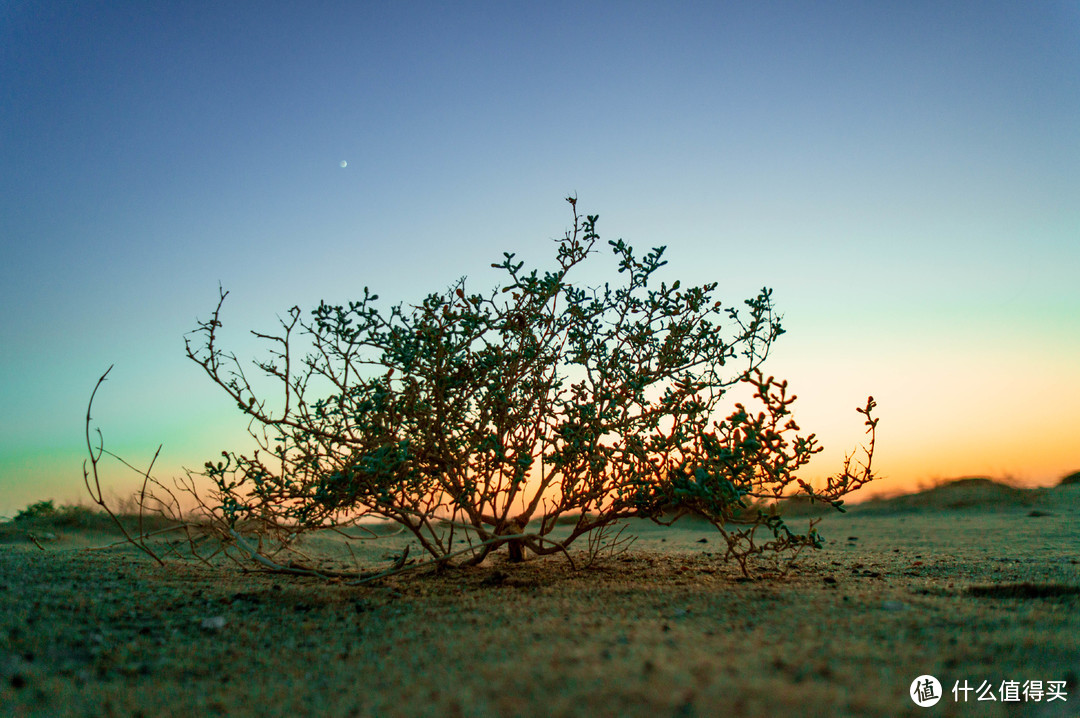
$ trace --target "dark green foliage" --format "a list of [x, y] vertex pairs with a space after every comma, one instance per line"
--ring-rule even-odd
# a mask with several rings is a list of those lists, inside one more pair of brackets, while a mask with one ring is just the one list
[[45, 518], [50, 518], [56, 515], [57, 510], [52, 500], [43, 500], [31, 504], [16, 514], [14, 521], [27, 521]]
[[[556, 266], [548, 271], [528, 270], [508, 252], [494, 267], [504, 275], [504, 285], [485, 292], [470, 291], [465, 279], [413, 306], [376, 307], [378, 297], [365, 289], [362, 299], [343, 305], [319, 304], [306, 319], [296, 306], [288, 312], [277, 335], [255, 334], [270, 345], [269, 357], [254, 364], [281, 387], [274, 399], [257, 392], [237, 358], [218, 348], [224, 291], [211, 319], [200, 324], [187, 352], [251, 419], [258, 450], [246, 455], [228, 451], [205, 468], [216, 489], [214, 512], [231, 528], [239, 521], [255, 521], [284, 542], [305, 530], [376, 517], [400, 522], [435, 560], [448, 561], [465, 540], [467, 560], [477, 562], [505, 543], [513, 556], [564, 552], [574, 540], [632, 516], [668, 521], [687, 512], [705, 517], [727, 538], [729, 556], [741, 561], [764, 550], [787, 551], [821, 544], [816, 532], [793, 534], [780, 518], [751, 507], [751, 503], [799, 495], [841, 507], [841, 497], [869, 480], [873, 440], [872, 399], [863, 410], [871, 437], [866, 464], [854, 471], [849, 463], [821, 489], [794, 477], [820, 448], [813, 434], [802, 436], [791, 415], [787, 385], [759, 371], [773, 341], [783, 333], [769, 288], [738, 305], [725, 305], [714, 296], [717, 282], [695, 287], [657, 282], [654, 275], [664, 264], [662, 246], [639, 257], [623, 240], [607, 242], [621, 284], [586, 288], [571, 281], [574, 268], [598, 251], [597, 216], [578, 216], [573, 197], [574, 225], [557, 244]], [[725, 419], [716, 413], [729, 388], [751, 386], [760, 405], [757, 414], [739, 403]], [[763, 545], [753, 539], [758, 526], [770, 537]], [[304, 356], [297, 355], [299, 337], [310, 344]]]
[[176, 526], [177, 522], [157, 514], [140, 518], [137, 514], [138, 506], [134, 501], [127, 501], [125, 508], [132, 510], [113, 516], [89, 506], [64, 504], [57, 507], [52, 499], [36, 502], [19, 511], [11, 524], [20, 528], [84, 531], [96, 533], [111, 533], [116, 531], [117, 525], [134, 530], [141, 524], [147, 531], [157, 531], [172, 526]]
[[90, 508], [84, 506], [70, 505], [55, 506], [53, 500], [43, 500], [31, 504], [19, 512], [14, 518], [14, 522], [27, 523], [32, 522], [57, 527], [66, 527], [73, 528], [86, 526], [93, 523], [94, 513]]

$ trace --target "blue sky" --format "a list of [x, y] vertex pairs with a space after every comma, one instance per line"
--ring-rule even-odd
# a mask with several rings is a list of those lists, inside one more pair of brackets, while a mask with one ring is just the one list
[[[390, 302], [414, 300], [467, 274], [478, 289], [499, 279], [488, 265], [508, 250], [542, 266], [571, 220], [564, 196], [576, 192], [581, 210], [600, 215], [600, 234], [643, 248], [668, 245], [668, 275], [686, 282], [718, 281], [728, 302], [772, 286], [788, 332], [777, 345], [770, 370], [793, 381], [803, 427], [818, 432], [829, 451], [811, 469], [826, 474], [863, 437], [855, 408], [872, 392], [880, 403], [880, 490], [901, 490], [936, 478], [981, 473], [1047, 484], [1080, 466], [1080, 5], [1074, 2], [448, 3], [13, 3], [0, 7], [0, 288], [4, 309], [0, 337], [0, 516], [41, 497], [80, 498], [84, 407], [97, 376], [116, 363], [94, 412], [110, 448], [139, 463], [164, 442], [161, 466], [166, 477], [240, 444], [246, 423], [183, 355], [183, 335], [212, 310], [219, 282], [232, 293], [225, 309], [226, 337], [243, 357], [255, 354], [246, 329], [268, 330], [289, 307], [348, 300], [369, 286]], [[109, 474], [119, 494], [132, 482], [118, 469]]]

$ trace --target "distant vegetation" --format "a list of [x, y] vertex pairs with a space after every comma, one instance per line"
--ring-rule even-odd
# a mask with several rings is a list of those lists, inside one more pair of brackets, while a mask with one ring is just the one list
[[70, 505], [55, 506], [53, 500], [43, 500], [29, 505], [24, 509], [18, 512], [14, 518], [14, 522], [23, 524], [36, 523], [46, 523], [52, 526], [61, 527], [86, 527], [97, 515], [89, 508], [84, 506]]
[[[19, 511], [8, 525], [9, 529], [24, 530], [36, 529], [63, 530], [78, 530], [113, 533], [117, 528], [116, 521], [120, 521], [123, 526], [136, 530], [139, 522], [138, 509], [131, 501], [126, 508], [115, 515], [115, 519], [107, 513], [88, 506], [64, 504], [57, 506], [53, 500], [43, 500], [31, 504]], [[143, 516], [145, 530], [159, 530], [165, 527], [175, 525], [174, 521], [158, 516]]]

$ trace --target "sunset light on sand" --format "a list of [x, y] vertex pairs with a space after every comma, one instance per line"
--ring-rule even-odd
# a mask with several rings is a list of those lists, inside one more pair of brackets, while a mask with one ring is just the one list
[[[873, 394], [879, 405], [878, 480], [851, 498], [900, 493], [958, 476], [987, 476], [1048, 487], [1080, 465], [1080, 45], [1080, 14], [1075, 3], [463, 3], [360, 3], [329, 6], [228, 4], [14, 4], [0, 11], [0, 234], [2, 238], [0, 347], [0, 517], [39, 499], [81, 502], [86, 403], [99, 375], [115, 364], [93, 411], [110, 449], [143, 469], [162, 443], [155, 473], [165, 479], [246, 444], [246, 419], [184, 354], [184, 336], [212, 311], [220, 286], [231, 293], [223, 316], [226, 341], [241, 357], [261, 357], [249, 330], [268, 331], [295, 305], [307, 312], [323, 300], [347, 303], [369, 286], [387, 306], [444, 290], [463, 276], [478, 290], [501, 280], [489, 266], [510, 251], [543, 268], [572, 219], [562, 198], [574, 194], [607, 238], [666, 250], [662, 280], [719, 284], [719, 297], [735, 304], [771, 286], [784, 329], [764, 369], [791, 382], [797, 421], [827, 448], [804, 473], [820, 482], [866, 439], [858, 408]], [[122, 496], [138, 486], [139, 475], [112, 464], [108, 489]], [[581, 281], [594, 287], [612, 279], [598, 264]]]

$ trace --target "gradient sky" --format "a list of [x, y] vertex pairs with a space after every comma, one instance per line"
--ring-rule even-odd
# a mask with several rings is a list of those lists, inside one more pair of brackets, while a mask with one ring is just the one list
[[[895, 492], [950, 476], [988, 474], [1047, 486], [1080, 464], [1080, 2], [642, 2], [284, 3], [6, 2], [0, 5], [0, 280], [0, 516], [41, 498], [80, 500], [85, 406], [98, 375], [116, 363], [94, 409], [108, 448], [142, 464], [164, 443], [159, 474], [164, 478], [244, 443], [246, 421], [183, 353], [183, 335], [212, 310], [220, 283], [232, 293], [225, 307], [225, 339], [243, 356], [254, 356], [247, 329], [269, 330], [288, 308], [356, 298], [366, 284], [389, 302], [416, 300], [466, 274], [477, 289], [499, 280], [489, 265], [508, 250], [545, 267], [571, 218], [563, 197], [576, 192], [582, 212], [599, 214], [603, 239], [623, 238], [638, 248], [668, 245], [668, 277], [696, 283], [719, 280], [722, 299], [734, 303], [770, 285], [787, 329], [767, 368], [794, 385], [799, 423], [820, 436], [827, 450], [806, 477], [830, 473], [864, 437], [856, 408], [872, 393], [880, 404], [878, 492]], [[114, 464], [104, 476], [118, 495], [134, 487], [135, 478]], [[602, 280], [606, 256], [593, 259]]]

